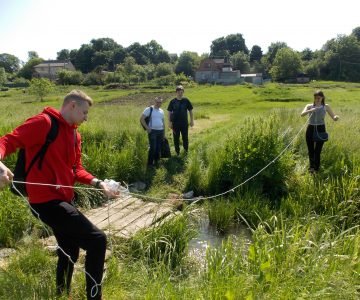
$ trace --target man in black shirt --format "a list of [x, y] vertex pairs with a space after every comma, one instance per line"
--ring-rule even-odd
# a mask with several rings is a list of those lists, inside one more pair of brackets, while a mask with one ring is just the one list
[[172, 99], [169, 104], [167, 109], [168, 113], [169, 127], [173, 130], [173, 134], [175, 150], [178, 156], [180, 152], [179, 139], [180, 141], [180, 135], [181, 133], [185, 154], [188, 150], [188, 128], [189, 124], [187, 115], [189, 110], [190, 120], [190, 126], [192, 127], [194, 126], [193, 111], [192, 113], [193, 107], [191, 103], [187, 98], [183, 97], [184, 91], [184, 87], [180, 85], [176, 87], [176, 98]]

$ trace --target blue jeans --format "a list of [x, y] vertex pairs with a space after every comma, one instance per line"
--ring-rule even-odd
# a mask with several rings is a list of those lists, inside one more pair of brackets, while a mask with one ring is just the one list
[[150, 133], [148, 134], [149, 144], [148, 161], [148, 165], [153, 165], [154, 163], [160, 159], [160, 154], [162, 143], [164, 136], [164, 130], [156, 130], [152, 129]]

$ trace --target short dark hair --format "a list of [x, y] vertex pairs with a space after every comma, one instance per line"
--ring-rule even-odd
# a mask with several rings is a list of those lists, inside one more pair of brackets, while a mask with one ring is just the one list
[[176, 91], [180, 91], [180, 90], [184, 91], [184, 87], [182, 85], [178, 85], [176, 88]]

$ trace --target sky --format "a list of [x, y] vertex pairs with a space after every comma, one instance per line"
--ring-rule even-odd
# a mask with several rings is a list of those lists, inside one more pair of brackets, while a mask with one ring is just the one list
[[0, 53], [8, 53], [16, 56], [24, 62], [28, 60], [28, 51], [36, 51], [42, 59], [56, 59], [57, 53], [63, 49], [79, 49], [82, 44], [88, 44], [92, 39], [109, 37], [125, 48], [137, 41], [143, 45], [155, 39], [167, 52], [180, 54], [184, 51], [192, 51], [201, 54], [210, 52], [211, 41], [232, 34], [241, 33], [249, 50], [255, 45], [260, 46], [265, 54], [272, 42], [284, 42], [294, 50], [301, 51], [306, 48], [317, 51], [329, 40], [335, 38], [340, 34], [350, 35], [353, 29], [360, 26], [360, 0], [325, 1], [315, 0], [250, 0], [225, 0], [221, 1], [207, 0], [183, 0], [179, 1], [165, 0], [60, 0], [0, 0]]

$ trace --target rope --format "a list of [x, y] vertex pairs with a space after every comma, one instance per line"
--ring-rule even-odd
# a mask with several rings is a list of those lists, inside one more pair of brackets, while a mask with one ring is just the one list
[[[278, 160], [283, 154], [293, 143], [306, 126], [308, 122], [308, 120], [307, 120], [287, 146], [269, 163], [264, 167], [253, 175], [248, 178], [241, 183], [230, 189], [224, 192], [210, 196], [206, 197], [199, 197], [193, 198], [196, 200], [190, 204], [194, 204], [201, 200], [207, 200], [217, 198], [233, 192], [240, 187], [249, 181], [257, 176], [270, 166], [272, 164]], [[169, 200], [174, 200], [172, 199], [167, 199], [152, 197], [134, 193], [129, 192], [131, 195], [148, 199], [156, 200], [160, 200], [164, 201]], [[312, 114], [310, 114], [309, 119], [311, 115]]]
[[[12, 183], [12, 187], [18, 192], [21, 197], [31, 210], [41, 222], [42, 225], [49, 236], [51, 235], [50, 233], [40, 218], [40, 214], [34, 209], [32, 208], [30, 204], [22, 193], [18, 190], [14, 184], [14, 182], [18, 182], [17, 181], [13, 181]], [[103, 278], [100, 283], [97, 283], [95, 279], [92, 277], [90, 273], [85, 270], [85, 268], [77, 268], [82, 269], [83, 273], [87, 275], [94, 283], [93, 287], [91, 289], [90, 296], [93, 298], [98, 294], [99, 290], [99, 286], [101, 286], [103, 281]], [[58, 245], [57, 244], [56, 249], [56, 250], [60, 250], [69, 260], [74, 266], [76, 269], [76, 264], [72, 259], [69, 254], [68, 254]], [[23, 182], [19, 182], [17, 183], [21, 183]]]
[[[234, 191], [246, 183], [260, 174], [272, 164], [276, 162], [293, 143], [298, 136], [307, 124], [308, 119], [305, 124], [299, 130], [294, 137], [278, 155], [265, 166], [253, 175], [248, 178], [241, 183], [230, 189], [224, 192], [210, 196], [206, 197], [198, 197], [190, 204], [193, 204], [201, 200], [207, 200], [217, 198], [225, 195]], [[32, 212], [37, 216], [37, 218], [41, 221], [39, 213], [34, 209], [31, 206], [22, 193], [15, 187], [14, 183], [27, 184], [32, 185], [45, 186], [49, 186], [57, 188], [55, 189], [66, 188], [87, 190], [102, 191], [102, 188], [84, 187], [70, 186], [58, 184], [51, 184], [31, 182], [17, 181], [13, 180], [12, 183], [13, 188], [15, 189], [27, 204]], [[99, 287], [103, 284], [104, 275], [100, 283], [97, 283], [95, 279], [84, 268], [80, 269], [95, 283], [91, 289], [91, 297], [95, 297], [99, 291]], [[130, 195], [138, 197], [153, 200], [162, 201], [173, 200], [171, 199], [152, 197], [143, 195], [136, 193], [129, 192], [128, 188], [120, 185], [123, 193], [127, 193]], [[108, 197], [107, 213], [108, 217], [108, 224], [110, 243], [110, 247], [113, 251], [113, 247], [111, 239], [110, 216], [110, 208], [111, 202]], [[76, 268], [75, 263], [67, 253], [57, 244], [57, 249], [61, 251], [69, 260]], [[41, 222], [46, 231], [50, 236], [50, 234], [45, 225]], [[288, 132], [289, 127], [285, 132], [282, 137]], [[311, 113], [309, 117], [310, 119]]]
[[[234, 187], [224, 192], [210, 196], [206, 197], [200, 197], [192, 198], [196, 200], [191, 204], [193, 204], [201, 200], [207, 200], [217, 198], [233, 192], [240, 187], [249, 181], [257, 176], [265, 170], [272, 164], [276, 162], [294, 142], [298, 136], [303, 130], [309, 121], [307, 119], [304, 124], [292, 139], [278, 155], [266, 165], [261, 169], [253, 175]], [[14, 181], [12, 182], [17, 183], [34, 185], [51, 186], [57, 188], [57, 189], [62, 188], [80, 189], [87, 190], [92, 190], [103, 191], [99, 188], [85, 187], [71, 186], [67, 186], [59, 184], [50, 184], [30, 182], [18, 181]], [[120, 186], [122, 192], [136, 197], [150, 200], [161, 201], [169, 201], [174, 199], [148, 196], [142, 194], [130, 192], [127, 187]], [[288, 129], [287, 128], [284, 135], [287, 133]], [[311, 117], [312, 113], [308, 116]]]

